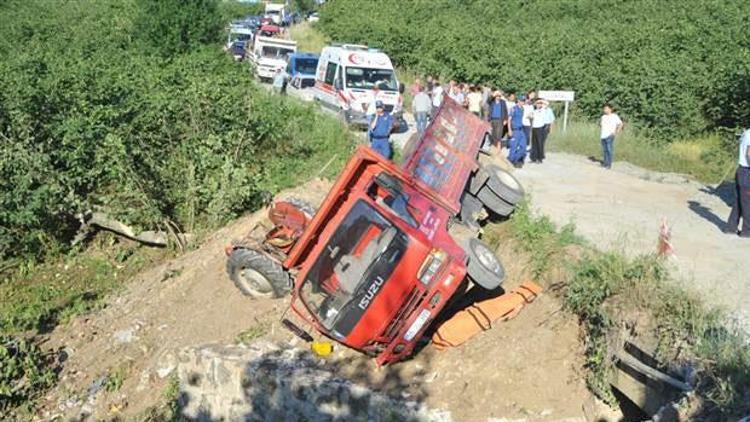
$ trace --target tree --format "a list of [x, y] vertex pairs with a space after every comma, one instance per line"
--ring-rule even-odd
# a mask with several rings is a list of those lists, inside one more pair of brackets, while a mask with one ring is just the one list
[[134, 25], [135, 37], [143, 42], [146, 47], [166, 57], [192, 50], [201, 45], [215, 42], [219, 39], [223, 24], [217, 0], [136, 0], [137, 12]]

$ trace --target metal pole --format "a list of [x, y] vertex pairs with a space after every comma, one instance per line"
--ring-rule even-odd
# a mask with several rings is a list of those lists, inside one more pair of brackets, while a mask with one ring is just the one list
[[567, 129], [568, 116], [569, 102], [567, 101], [565, 101], [564, 112], [563, 131], [564, 133]]

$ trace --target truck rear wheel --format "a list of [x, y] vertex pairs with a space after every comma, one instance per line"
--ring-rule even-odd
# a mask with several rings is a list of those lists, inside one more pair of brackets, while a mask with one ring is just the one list
[[289, 197], [291, 198], [282, 199], [282, 201], [286, 202], [292, 205], [300, 211], [304, 213], [308, 218], [312, 219], [316, 213], [316, 208], [308, 202], [299, 198], [295, 197]]
[[229, 256], [226, 265], [227, 273], [238, 289], [245, 295], [255, 298], [275, 298], [283, 296], [291, 290], [291, 280], [288, 274], [278, 262], [270, 257], [258, 251], [244, 248], [235, 248]]
[[510, 216], [514, 209], [514, 205], [510, 204], [502, 199], [486, 185], [478, 191], [477, 197], [487, 209], [489, 211], [497, 215], [504, 217]]
[[524, 195], [524, 190], [521, 184], [510, 172], [506, 171], [495, 165], [489, 165], [484, 168], [489, 176], [486, 182], [485, 186], [491, 190], [500, 198], [511, 205], [515, 205], [523, 199]]
[[467, 243], [466, 251], [469, 257], [467, 267], [467, 275], [474, 283], [487, 290], [494, 290], [501, 286], [505, 278], [505, 271], [500, 261], [491, 249], [483, 242], [478, 239], [472, 238]]

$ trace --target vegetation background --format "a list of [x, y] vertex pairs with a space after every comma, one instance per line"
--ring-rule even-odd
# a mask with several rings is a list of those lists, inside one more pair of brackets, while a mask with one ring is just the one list
[[[669, 141], [716, 131], [722, 132], [750, 123], [750, 6], [743, 0], [709, 0], [705, 1], [653, 0], [616, 1], [584, 0], [531, 1], [527, 0], [416, 0], [412, 1], [388, 0], [365, 2], [354, 0], [336, 0], [325, 3], [319, 27], [331, 39], [368, 44], [385, 50], [401, 66], [417, 72], [474, 83], [488, 83], [509, 90], [549, 89], [572, 90], [578, 92], [573, 111], [579, 117], [591, 119], [599, 116], [604, 101], [615, 105], [628, 123], [636, 125], [647, 134]], [[725, 143], [734, 146], [734, 137], [724, 136]]]
[[[55, 359], [37, 348], [37, 337], [72, 316], [99, 307], [103, 298], [139, 269], [168, 255], [170, 251], [153, 251], [106, 235], [74, 248], [70, 244], [80, 225], [77, 215], [88, 210], [101, 210], [138, 230], [174, 229], [200, 235], [241, 214], [259, 207], [277, 191], [314, 176], [330, 161], [328, 177], [347, 159], [352, 145], [349, 133], [335, 120], [320, 114], [315, 107], [272, 95], [256, 85], [246, 64], [235, 62], [220, 49], [225, 25], [234, 18], [257, 12], [260, 6], [210, 0], [7, 0], [0, 2], [0, 414], [22, 406], [32, 407], [34, 398], [55, 382]], [[298, 0], [299, 8], [311, 2]]]

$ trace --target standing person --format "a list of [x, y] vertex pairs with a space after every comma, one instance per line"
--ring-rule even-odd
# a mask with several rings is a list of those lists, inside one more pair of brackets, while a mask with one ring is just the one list
[[[505, 94], [504, 99], [509, 115], [515, 106], [516, 102], [516, 93], [510, 93], [506, 95]], [[504, 137], [508, 139], [511, 135], [510, 119], [509, 119], [504, 130]]]
[[454, 83], [450, 88], [448, 95], [449, 97], [461, 106], [463, 106], [464, 102], [464, 96], [462, 90], [460, 86]]
[[376, 103], [376, 112], [370, 125], [369, 133], [370, 135], [370, 145], [373, 149], [384, 157], [390, 159], [392, 154], [390, 142], [390, 134], [393, 128], [394, 122], [392, 117], [384, 108], [383, 102], [379, 100]]
[[420, 78], [415, 78], [415, 79], [411, 86], [410, 87], [410, 94], [411, 94], [413, 98], [420, 90], [421, 84], [422, 86]]
[[537, 100], [535, 103], [532, 120], [532, 131], [533, 129], [531, 140], [531, 154], [530, 156], [531, 162], [537, 163], [541, 163], [543, 159], [543, 143], [546, 119], [545, 112], [543, 108], [543, 104], [541, 100]]
[[412, 111], [415, 117], [417, 130], [420, 136], [423, 135], [427, 125], [427, 120], [429, 115], [432, 110], [432, 101], [425, 91], [424, 87], [420, 85], [419, 92], [413, 97], [412, 104]]
[[605, 104], [603, 107], [603, 114], [600, 123], [601, 129], [600, 136], [603, 153], [603, 159], [602, 166], [607, 169], [611, 169], [614, 152], [614, 143], [615, 137], [622, 129], [623, 123], [619, 116], [615, 113], [609, 104]]
[[492, 99], [492, 91], [488, 84], [484, 84], [481, 89], [482, 97], [482, 118], [489, 121], [489, 106]]
[[371, 95], [368, 106], [366, 111], [366, 115], [369, 123], [374, 117], [376, 113], [376, 104], [381, 101], [382, 101], [381, 96], [381, 92], [378, 84], [374, 84], [374, 85], [371, 91]]
[[516, 104], [511, 110], [509, 120], [510, 130], [509, 134], [511, 137], [509, 145], [510, 149], [508, 159], [517, 168], [523, 167], [527, 151], [527, 142], [522, 122], [524, 110], [522, 104]]
[[506, 104], [502, 96], [501, 92], [498, 90], [493, 93], [493, 97], [489, 105], [489, 119], [492, 129], [492, 136], [494, 145], [498, 146], [498, 150], [502, 148], [503, 128], [507, 123], [508, 117], [508, 112]]
[[524, 111], [522, 125], [523, 123], [523, 128], [527, 141], [527, 142], [531, 142], [533, 147], [532, 134], [532, 121], [534, 110], [534, 104], [533, 99], [527, 97], [522, 100], [523, 109]]
[[475, 114], [477, 117], [481, 117], [482, 111], [482, 94], [477, 86], [471, 88], [470, 92], [467, 97], [468, 109], [471, 113]]
[[532, 107], [533, 107], [537, 98], [537, 93], [535, 90], [531, 90], [527, 92], [527, 100]]
[[555, 121], [555, 117], [554, 112], [547, 100], [542, 100], [542, 108], [544, 111], [544, 120], [545, 128], [541, 142], [540, 158], [542, 161], [546, 158], [545, 153], [546, 147], [546, 143]]
[[744, 238], [750, 238], [750, 128], [743, 133], [740, 141], [738, 167], [735, 178], [735, 202], [733, 206], [724, 232], [728, 234], [736, 234], [740, 219], [742, 220], [742, 227], [738, 235]]
[[433, 81], [434, 87], [432, 91], [432, 116], [434, 117], [437, 113], [438, 110], [442, 104], [444, 92], [444, 89], [437, 78]]
[[434, 79], [432, 75], [428, 75], [426, 79], [426, 91], [431, 97], [431, 94], [434, 88]]

